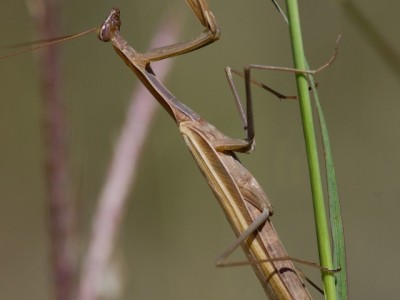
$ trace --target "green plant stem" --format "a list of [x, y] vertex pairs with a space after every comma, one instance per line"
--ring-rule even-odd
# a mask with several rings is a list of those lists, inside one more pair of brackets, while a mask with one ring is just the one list
[[[320, 264], [329, 269], [333, 269], [330, 241], [329, 228], [325, 209], [323, 189], [321, 176], [318, 157], [318, 152], [315, 135], [310, 97], [308, 87], [308, 82], [305, 74], [298, 73], [296, 76], [297, 87], [306, 146], [310, 177], [317, 237]], [[297, 2], [296, 0], [286, 0], [288, 13], [289, 25], [295, 68], [303, 70], [307, 68], [303, 46], [302, 39], [300, 21]], [[322, 277], [324, 285], [325, 299], [336, 299], [335, 280], [334, 275], [323, 273]]]
[[335, 273], [337, 297], [342, 300], [348, 300], [347, 273], [347, 268], [345, 242], [344, 232], [341, 214], [340, 202], [333, 159], [327, 126], [321, 105], [319, 99], [317, 88], [316, 88], [313, 76], [309, 74], [308, 77], [313, 93], [317, 110], [323, 143], [324, 148], [326, 171], [328, 195], [330, 227], [331, 229], [333, 252], [333, 264], [336, 269], [339, 265], [341, 269], [339, 272]]

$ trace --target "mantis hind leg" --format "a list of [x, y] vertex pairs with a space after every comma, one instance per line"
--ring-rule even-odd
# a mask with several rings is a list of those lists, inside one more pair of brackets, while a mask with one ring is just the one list
[[260, 264], [269, 262], [284, 261], [290, 261], [299, 263], [316, 268], [326, 273], [331, 274], [340, 271], [340, 268], [332, 270], [319, 265], [319, 264], [288, 256], [270, 258], [262, 260], [254, 261], [228, 262], [226, 260], [248, 237], [257, 232], [257, 231], [268, 219], [270, 215], [269, 209], [265, 208], [263, 211], [243, 233], [216, 259], [215, 264], [218, 267], [227, 267], [249, 265], [256, 264]]

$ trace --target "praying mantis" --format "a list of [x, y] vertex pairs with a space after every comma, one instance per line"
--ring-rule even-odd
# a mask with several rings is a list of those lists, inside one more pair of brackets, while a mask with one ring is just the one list
[[[129, 46], [120, 33], [120, 13], [118, 9], [113, 9], [108, 17], [101, 27], [98, 36], [103, 42], [112, 42], [114, 48], [118, 54], [176, 122], [185, 142], [220, 204], [239, 241], [218, 259], [217, 264], [221, 265], [223, 260], [237, 245], [241, 244], [264, 289], [271, 299], [306, 299], [310, 297], [280, 241], [269, 219], [273, 212], [272, 206], [262, 188], [252, 175], [240, 162], [236, 156], [235, 152], [252, 152], [254, 145], [254, 129], [251, 98], [247, 96], [247, 115], [246, 119], [247, 139], [231, 139], [203, 119], [196, 113], [175, 98], [159, 80], [151, 68], [150, 63], [196, 50], [209, 44], [219, 39], [219, 29], [214, 16], [210, 10], [205, 0], [188, 0], [189, 4], [201, 23], [206, 29], [200, 36], [190, 41], [159, 48], [143, 53], [139, 53]], [[277, 261], [268, 261], [275, 258]]]
[[159, 80], [151, 68], [150, 63], [156, 61], [186, 53], [203, 47], [219, 39], [220, 32], [214, 16], [210, 10], [205, 0], [187, 0], [190, 6], [205, 29], [198, 37], [192, 40], [151, 50], [144, 53], [139, 53], [130, 46], [120, 33], [120, 13], [119, 9], [113, 9], [101, 27], [98, 35], [99, 39], [105, 42], [112, 42], [114, 48], [117, 53], [176, 122], [185, 142], [221, 206], [231, 226], [238, 237], [238, 241], [217, 260], [217, 265], [223, 265], [222, 260], [240, 244], [245, 252], [268, 296], [272, 299], [306, 299], [311, 297], [298, 276], [271, 223], [268, 218], [273, 214], [272, 206], [262, 188], [252, 175], [240, 162], [236, 156], [235, 152], [251, 152], [254, 147], [254, 126], [252, 116], [252, 105], [248, 89], [246, 126], [247, 130], [247, 139], [233, 139], [226, 136], [185, 105], [177, 100], [174, 96]]

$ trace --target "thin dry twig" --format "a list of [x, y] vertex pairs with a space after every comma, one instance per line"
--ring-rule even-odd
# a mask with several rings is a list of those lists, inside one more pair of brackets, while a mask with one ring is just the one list
[[[138, 84], [132, 96], [132, 100], [127, 112], [126, 120], [116, 145], [106, 180], [99, 198], [98, 205], [94, 218], [92, 232], [84, 264], [77, 300], [93, 300], [97, 298], [105, 270], [111, 256], [120, 225], [130, 186], [134, 181], [140, 156], [156, 110], [157, 104], [153, 97], [142, 84]], [[170, 14], [161, 23], [151, 44], [152, 47], [170, 43], [177, 39], [181, 25], [175, 15]], [[171, 60], [161, 61], [157, 66], [157, 73], [160, 78], [165, 78], [171, 67]]]
[[[75, 240], [75, 206], [68, 193], [69, 189], [67, 140], [68, 134], [67, 118], [66, 116], [62, 91], [61, 64], [61, 56], [59, 47], [48, 47], [38, 54], [41, 87], [43, 98], [43, 131], [45, 158], [46, 199], [48, 214], [48, 226], [50, 234], [50, 252], [55, 294], [55, 300], [71, 300], [74, 293], [77, 256]], [[26, 2], [37, 29], [40, 40], [60, 35], [60, 7], [61, 1], [47, 0], [39, 1], [27, 0]]]

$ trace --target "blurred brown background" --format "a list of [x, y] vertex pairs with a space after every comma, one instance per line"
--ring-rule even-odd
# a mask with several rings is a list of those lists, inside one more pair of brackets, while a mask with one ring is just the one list
[[[350, 296], [354, 299], [395, 299], [398, 294], [397, 274], [400, 267], [399, 251], [400, 163], [400, 121], [399, 80], [372, 49], [345, 15], [337, 1], [300, 1], [305, 48], [310, 64], [316, 67], [325, 62], [331, 54], [338, 32], [343, 34], [339, 57], [332, 67], [317, 77], [321, 99], [329, 126], [339, 185], [347, 241]], [[250, 267], [220, 269], [214, 268], [214, 259], [233, 241], [234, 236], [219, 207], [168, 115], [160, 109], [141, 162], [139, 175], [126, 210], [120, 241], [127, 299], [264, 299], [265, 295]], [[0, 299], [52, 299], [44, 196], [43, 153], [41, 134], [41, 104], [36, 65], [32, 55], [28, 54], [0, 62], [1, 99], [0, 104]], [[108, 45], [99, 43], [94, 35], [64, 44], [64, 89], [70, 125], [70, 145], [72, 178], [79, 205], [83, 239], [87, 238], [96, 201], [136, 78]], [[222, 39], [211, 46], [178, 58], [166, 84], [178, 98], [228, 134], [237, 137], [244, 136], [223, 71], [225, 65], [240, 68], [247, 63], [292, 66], [292, 61], [287, 27], [268, 0], [236, 1], [210, 1], [222, 31]], [[274, 223], [290, 255], [313, 261], [318, 261], [304, 146], [297, 102], [280, 102], [262, 90], [254, 93], [256, 111], [257, 151], [249, 156], [240, 157], [264, 187], [275, 207]], [[65, 1], [62, 23], [65, 33], [77, 32], [101, 23], [113, 5], [121, 8], [124, 36], [139, 51], [145, 50], [164, 10], [172, 7], [185, 13], [184, 38], [195, 36], [202, 30], [183, 1]], [[3, 45], [33, 40], [33, 27], [23, 1], [2, 1], [0, 25]], [[384, 2], [353, 0], [399, 53], [398, 20], [399, 2], [393, 0]], [[296, 94], [292, 74], [259, 72], [254, 76], [284, 93]], [[319, 280], [319, 271], [300, 266], [312, 279]]]

